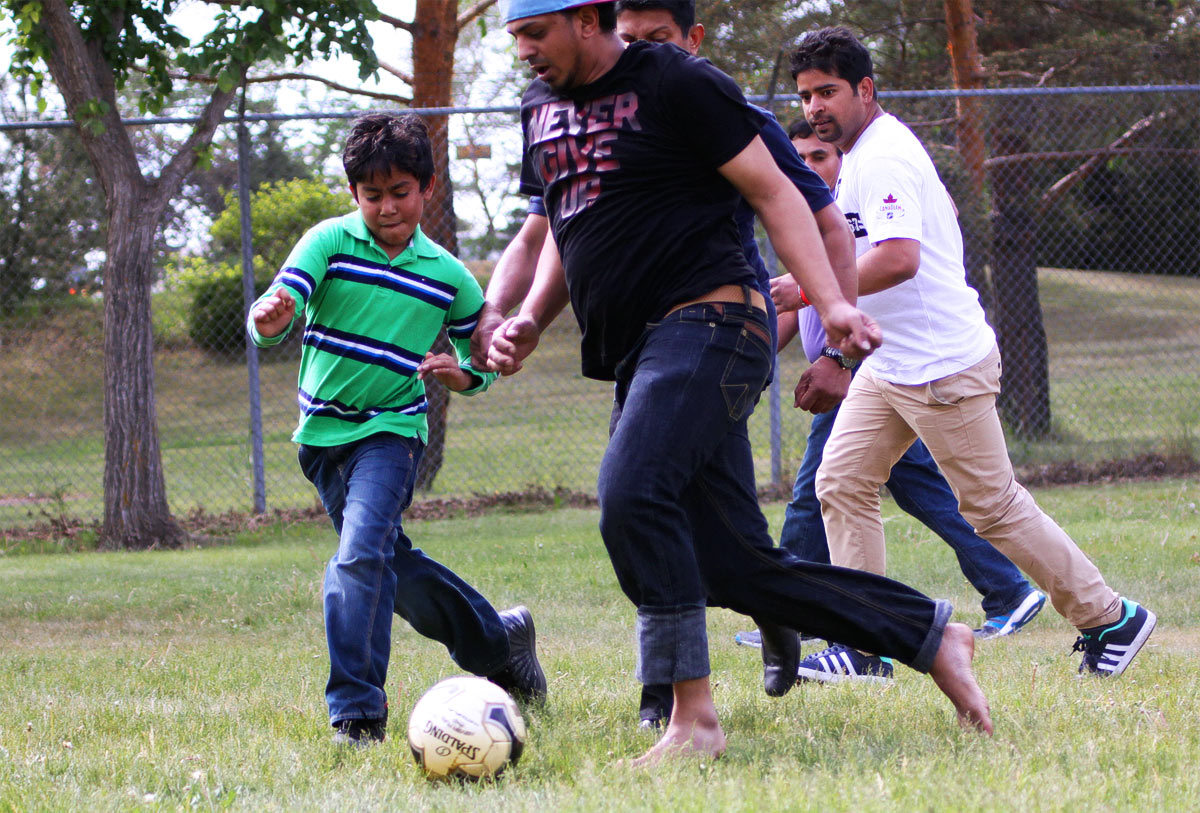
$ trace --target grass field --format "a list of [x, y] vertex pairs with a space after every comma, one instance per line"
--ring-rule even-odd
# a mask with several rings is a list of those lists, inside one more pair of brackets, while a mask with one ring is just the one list
[[[1010, 444], [1015, 462], [1096, 461], [1146, 452], [1200, 454], [1200, 331], [1193, 316], [1200, 310], [1200, 280], [1094, 272], [1044, 270], [1040, 280], [1051, 359], [1051, 397], [1056, 437], [1046, 442]], [[58, 514], [95, 519], [101, 515], [103, 457], [101, 336], [97, 303], [38, 318], [30, 329], [0, 325], [0, 400], [6, 412], [0, 431], [0, 527], [24, 526]], [[430, 496], [465, 495], [557, 486], [591, 493], [606, 437], [611, 386], [580, 378], [577, 330], [567, 314], [552, 327], [525, 371], [472, 398], [452, 397], [446, 462]], [[159, 424], [170, 501], [174, 512], [248, 510], [252, 500], [246, 373], [243, 363], [216, 361], [181, 341], [182, 327], [160, 326], [156, 375]], [[308, 506], [315, 497], [299, 471], [290, 437], [296, 422], [294, 358], [261, 365], [268, 506]], [[789, 481], [802, 456], [809, 415], [791, 408], [791, 389], [805, 365], [798, 349], [789, 348], [782, 361], [782, 478]], [[765, 397], [751, 421], [760, 484], [771, 481], [769, 411]], [[182, 312], [179, 302], [165, 298], [156, 304], [161, 322]]]
[[[778, 701], [762, 694], [758, 655], [731, 642], [747, 620], [723, 609], [708, 613], [715, 697], [730, 744], [726, 758], [709, 763], [685, 759], [657, 773], [629, 772], [612, 763], [647, 749], [653, 736], [635, 729], [636, 688], [632, 672], [632, 608], [620, 593], [596, 531], [595, 511], [573, 510], [414, 522], [407, 528], [420, 546], [477, 584], [499, 607], [522, 601], [534, 610], [551, 693], [549, 707], [529, 715], [530, 743], [522, 763], [496, 786], [431, 785], [418, 775], [399, 732], [418, 694], [438, 679], [457, 672], [443, 650], [397, 622], [389, 682], [393, 735], [380, 747], [362, 752], [338, 749], [329, 742], [322, 693], [327, 666], [320, 615], [320, 578], [333, 536], [326, 524], [270, 525], [187, 550], [165, 552], [1, 555], [0, 580], [0, 811], [236, 809], [240, 810], [737, 811], [818, 810], [1200, 810], [1200, 717], [1200, 606], [1195, 599], [1200, 560], [1200, 479], [1038, 490], [1038, 501], [1071, 532], [1116, 588], [1155, 609], [1160, 626], [1125, 676], [1113, 680], [1077, 679], [1072, 629], [1048, 607], [1022, 634], [979, 644], [975, 669], [990, 700], [997, 733], [990, 739], [958, 730], [950, 707], [927, 678], [903, 667], [888, 687], [800, 686]], [[981, 610], [948, 549], [888, 502], [889, 573], [955, 603], [957, 620], [978, 624]], [[776, 526], [783, 508], [772, 504], [767, 511]]]

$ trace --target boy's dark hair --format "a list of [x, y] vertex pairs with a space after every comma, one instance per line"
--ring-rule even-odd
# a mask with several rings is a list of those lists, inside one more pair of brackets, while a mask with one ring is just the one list
[[859, 83], [864, 78], [874, 78], [870, 53], [851, 31], [843, 27], [828, 27], [804, 35], [790, 58], [790, 68], [793, 79], [801, 72], [813, 69], [827, 73], [849, 82], [856, 95]]
[[663, 10], [668, 12], [685, 37], [695, 23], [696, 12], [694, 0], [616, 0], [616, 11], [618, 15], [624, 11], [644, 11]]
[[814, 130], [807, 120], [803, 116], [791, 122], [787, 129], [787, 135], [790, 141], [798, 138], [805, 139], [813, 136]]
[[395, 115], [383, 113], [371, 113], [356, 120], [347, 139], [343, 153], [343, 165], [349, 182], [354, 186], [379, 174], [386, 175], [395, 170], [411, 173], [417, 180], [422, 191], [427, 188], [434, 172], [433, 155], [426, 124], [420, 116], [410, 113]]
[[570, 16], [576, 14], [583, 8], [589, 6], [595, 9], [598, 13], [600, 30], [606, 33], [610, 33], [616, 30], [616, 2], [599, 2], [562, 10], [556, 13]]

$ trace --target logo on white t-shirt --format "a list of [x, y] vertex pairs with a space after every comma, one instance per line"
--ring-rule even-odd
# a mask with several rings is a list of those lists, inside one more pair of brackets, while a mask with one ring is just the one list
[[904, 213], [904, 207], [894, 195], [889, 193], [883, 200], [879, 208], [879, 213], [887, 219], [892, 219], [896, 216], [902, 216]]

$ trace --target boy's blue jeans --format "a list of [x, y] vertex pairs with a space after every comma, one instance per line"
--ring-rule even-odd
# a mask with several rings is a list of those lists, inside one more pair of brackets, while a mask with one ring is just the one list
[[706, 303], [684, 307], [648, 326], [638, 346], [617, 369], [616, 401], [620, 411], [598, 475], [602, 535], [622, 589], [637, 607], [638, 677], [644, 684], [668, 684], [709, 675], [705, 605], [721, 606], [774, 623], [801, 629], [869, 651], [893, 657], [924, 672], [930, 668], [952, 608], [901, 584], [876, 574], [807, 562], [774, 546], [758, 504], [746, 424], [770, 371], [772, 350], [763, 312], [743, 305]]
[[[953, 549], [965, 577], [982, 596], [982, 606], [986, 617], [1003, 615], [1015, 609], [1033, 588], [1017, 567], [991, 544], [977, 535], [960, 513], [957, 500], [923, 443], [918, 439], [904, 454], [892, 469], [887, 488], [900, 508], [923, 523]], [[820, 507], [815, 490], [815, 479], [838, 409], [814, 415], [807, 439], [807, 446], [795, 480], [792, 499], [786, 508], [779, 545], [806, 560], [828, 564], [830, 559]]]
[[473, 674], [488, 675], [500, 670], [508, 658], [508, 637], [494, 607], [464, 580], [414, 547], [403, 531], [400, 517], [412, 500], [416, 470], [423, 448], [421, 440], [383, 432], [354, 443], [331, 447], [299, 446], [299, 460], [305, 476], [314, 484], [339, 536], [338, 549], [327, 565], [324, 584], [324, 612], [331, 671], [326, 691], [331, 723], [354, 719], [379, 719], [386, 715], [387, 698], [384, 686], [390, 654], [392, 613], [400, 615], [420, 634], [443, 643], [458, 666]]

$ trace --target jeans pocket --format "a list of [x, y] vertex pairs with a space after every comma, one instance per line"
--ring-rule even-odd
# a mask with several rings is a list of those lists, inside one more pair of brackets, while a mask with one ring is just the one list
[[739, 331], [736, 344], [728, 359], [721, 378], [720, 385], [730, 421], [740, 421], [752, 411], [765, 387], [770, 371], [770, 364], [765, 350], [766, 342], [744, 325]]

